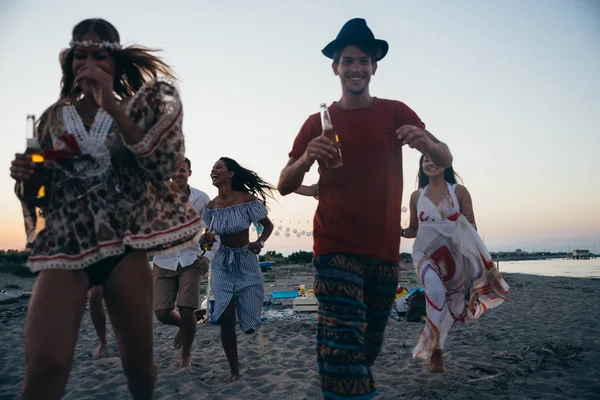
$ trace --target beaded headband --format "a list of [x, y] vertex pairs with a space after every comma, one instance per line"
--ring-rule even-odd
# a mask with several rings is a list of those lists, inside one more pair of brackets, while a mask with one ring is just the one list
[[81, 41], [71, 40], [69, 44], [72, 49], [76, 46], [96, 46], [102, 48], [106, 48], [114, 50], [118, 50], [122, 48], [121, 44], [117, 42], [113, 42], [105, 41], [98, 42], [87, 40]]

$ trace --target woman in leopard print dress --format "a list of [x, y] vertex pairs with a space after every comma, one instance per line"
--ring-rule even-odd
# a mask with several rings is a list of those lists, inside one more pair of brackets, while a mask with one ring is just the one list
[[[44, 171], [45, 199], [41, 201], [20, 197], [23, 208], [30, 255], [27, 263], [31, 270], [39, 272], [30, 303], [26, 326], [26, 369], [21, 398], [60, 398], [67, 382], [88, 288], [93, 285], [103, 285], [106, 306], [112, 322], [129, 388], [134, 399], [151, 399], [156, 379], [156, 368], [153, 359], [152, 318], [152, 278], [147, 256], [188, 246], [199, 237], [201, 220], [185, 199], [185, 195], [169, 184], [169, 179], [184, 159], [184, 139], [181, 128], [182, 108], [178, 92], [172, 83], [158, 77], [173, 78], [169, 68], [148, 49], [139, 46], [121, 47], [118, 31], [109, 23], [100, 19], [84, 20], [74, 28], [70, 47], [62, 52], [60, 59], [63, 73], [60, 99], [44, 113], [38, 124], [38, 135], [45, 158]], [[29, 155], [18, 154], [12, 164], [11, 175], [18, 182], [32, 183], [33, 164]]]

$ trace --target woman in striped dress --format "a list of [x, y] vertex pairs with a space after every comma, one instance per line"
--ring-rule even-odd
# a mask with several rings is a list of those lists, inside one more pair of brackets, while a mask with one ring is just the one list
[[465, 322], [477, 319], [487, 310], [495, 307], [504, 302], [509, 288], [497, 269], [488, 251], [477, 233], [471, 198], [467, 188], [457, 184], [456, 175], [452, 167], [442, 169], [433, 164], [427, 156], [422, 156], [420, 161], [419, 178], [419, 189], [412, 194], [410, 201], [411, 216], [409, 229], [402, 230], [402, 236], [408, 238], [416, 238], [413, 248], [413, 262], [418, 276], [425, 288], [427, 317], [424, 329], [413, 352], [414, 358], [429, 358], [431, 372], [441, 372], [445, 370], [443, 359], [444, 342], [450, 329], [456, 321]]
[[[267, 216], [266, 197], [273, 197], [273, 186], [263, 180], [254, 172], [244, 168], [230, 158], [222, 157], [214, 165], [211, 172], [212, 184], [218, 188], [218, 196], [210, 202], [204, 209], [202, 217], [209, 230], [201, 237], [201, 243], [204, 247], [213, 245], [215, 233], [220, 239], [220, 245], [212, 261], [211, 289], [214, 294], [215, 301], [212, 318], [219, 321], [221, 329], [221, 341], [232, 373], [226, 380], [227, 384], [239, 378], [236, 330], [236, 316], [242, 331], [248, 334], [255, 332], [261, 321], [261, 311], [264, 299], [263, 279], [258, 260], [258, 255], [273, 230], [273, 224]], [[260, 223], [264, 228], [257, 241], [249, 242], [249, 228], [254, 223]]]

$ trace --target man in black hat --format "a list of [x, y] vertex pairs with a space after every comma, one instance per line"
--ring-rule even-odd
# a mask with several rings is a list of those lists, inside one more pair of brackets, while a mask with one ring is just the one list
[[373, 97], [369, 92], [370, 80], [377, 70], [378, 63], [388, 52], [388, 42], [375, 38], [364, 19], [357, 18], [347, 22], [334, 40], [323, 49], [322, 53], [333, 60], [332, 69], [341, 82], [342, 98], [328, 107], [332, 123], [341, 145], [343, 165], [336, 168], [327, 168], [325, 162], [336, 154], [337, 150], [332, 141], [323, 135], [320, 114], [310, 115], [296, 137], [287, 166], [282, 170], [278, 186], [280, 193], [286, 195], [297, 190], [315, 161], [319, 162], [318, 205], [314, 220], [314, 257], [315, 273], [314, 290], [319, 302], [317, 337], [318, 366], [324, 398], [370, 398], [378, 395], [370, 369], [381, 348], [384, 332], [395, 297], [399, 272], [400, 220], [403, 183], [402, 162], [402, 146], [407, 145], [426, 155], [441, 168], [449, 167], [453, 161], [448, 147], [424, 129], [424, 124], [410, 108], [401, 102]]

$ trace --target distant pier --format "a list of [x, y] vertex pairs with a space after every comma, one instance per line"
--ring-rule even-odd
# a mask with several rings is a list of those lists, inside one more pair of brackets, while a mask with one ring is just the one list
[[594, 254], [590, 253], [590, 251], [588, 250], [575, 249], [577, 250], [573, 250], [571, 259], [581, 260], [595, 259], [597, 256]]

